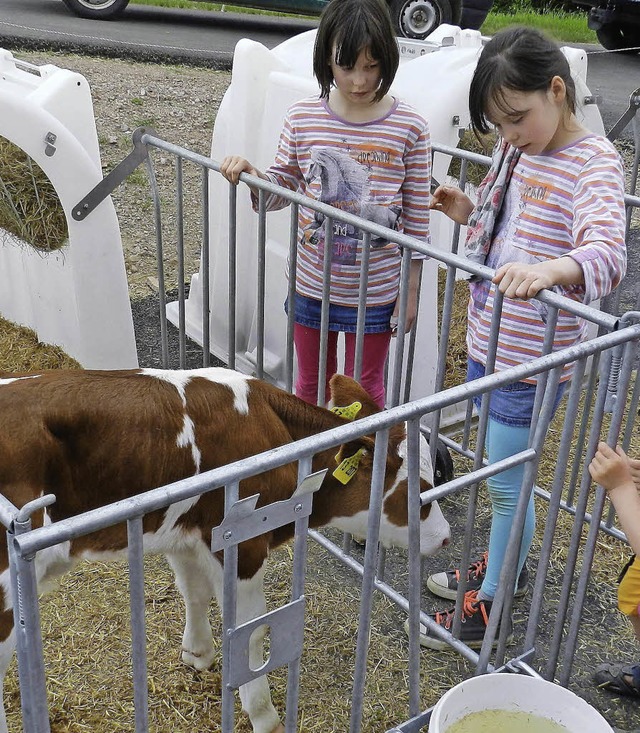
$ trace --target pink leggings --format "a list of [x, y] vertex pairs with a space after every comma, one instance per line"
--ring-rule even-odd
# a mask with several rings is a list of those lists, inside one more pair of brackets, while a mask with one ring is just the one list
[[[320, 330], [295, 323], [294, 328], [294, 341], [297, 357], [298, 371], [295, 387], [296, 395], [307, 402], [316, 404], [318, 395], [318, 381], [320, 350]], [[364, 338], [361, 377], [361, 384], [382, 410], [385, 405], [384, 370], [390, 342], [391, 330], [385, 332], [365, 334]], [[337, 370], [337, 331], [328, 331], [328, 340], [325, 394], [325, 404], [330, 398], [328, 383], [330, 378]], [[353, 377], [354, 371], [356, 334], [345, 332], [345, 374]]]

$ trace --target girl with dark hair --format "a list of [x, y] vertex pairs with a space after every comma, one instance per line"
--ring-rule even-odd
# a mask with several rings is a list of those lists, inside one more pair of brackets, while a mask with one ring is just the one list
[[[544, 304], [532, 299], [545, 287], [585, 304], [602, 297], [617, 286], [626, 271], [624, 187], [623, 164], [610, 141], [585, 129], [575, 116], [575, 88], [565, 56], [554, 42], [535, 29], [516, 27], [499, 32], [482, 50], [470, 87], [470, 112], [475, 132], [486, 133], [493, 127], [499, 133], [490, 170], [479, 188], [476, 206], [459, 188], [446, 185], [435, 190], [431, 206], [467, 227], [466, 256], [495, 270], [492, 281], [471, 278], [467, 329], [468, 381], [484, 376], [494, 301], [498, 291], [504, 296], [494, 371], [503, 370], [541, 356], [546, 324]], [[488, 551], [468, 569], [461, 639], [470, 646], [481, 646], [504, 559], [525, 472], [523, 463], [486, 480], [493, 512]], [[486, 444], [488, 463], [494, 463], [528, 448], [536, 385], [534, 377], [491, 392]], [[563, 349], [584, 340], [585, 322], [560, 310], [553, 350]], [[531, 544], [535, 523], [533, 493], [529, 502], [518, 561], [518, 578], [514, 594], [526, 592], [525, 560]], [[431, 574], [426, 584], [434, 594], [451, 599], [456, 597], [460, 570]], [[445, 643], [422, 626], [421, 644], [440, 649]], [[434, 614], [436, 623], [450, 630], [453, 610]], [[557, 406], [572, 372], [572, 365], [566, 365], [556, 397]]]
[[[411, 107], [388, 93], [399, 63], [399, 51], [388, 9], [384, 0], [332, 0], [322, 14], [315, 42], [313, 68], [321, 93], [292, 105], [286, 116], [274, 164], [264, 173], [240, 156], [228, 156], [221, 164], [221, 173], [235, 185], [243, 171], [427, 242], [429, 222], [430, 142], [427, 122]], [[355, 338], [360, 271], [363, 252], [363, 231], [335, 221], [332, 241], [328, 355], [326, 367], [327, 384], [318, 389], [324, 249], [324, 217], [305, 206], [299, 206], [296, 290], [293, 306], [295, 316], [294, 341], [297, 359], [296, 395], [311, 403], [327, 401], [328, 380], [337, 369], [337, 335], [345, 332], [345, 373], [354, 374]], [[380, 407], [385, 407], [384, 371], [394, 320], [397, 324], [401, 250], [396, 244], [371, 238], [361, 383]], [[421, 258], [412, 259], [405, 329], [409, 331], [415, 319]], [[283, 208], [289, 201], [275, 195], [266, 195], [267, 209]], [[251, 189], [255, 209], [257, 190]]]

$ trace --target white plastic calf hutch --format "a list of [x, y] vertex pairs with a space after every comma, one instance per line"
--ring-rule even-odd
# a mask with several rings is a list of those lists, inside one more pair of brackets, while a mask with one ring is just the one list
[[87, 220], [77, 222], [71, 215], [72, 208], [102, 179], [100, 155], [89, 85], [82, 75], [50, 65], [36, 66], [16, 60], [9, 51], [0, 49], [0, 135], [23, 150], [40, 166], [54, 187], [66, 216], [69, 238], [61, 249], [50, 252], [40, 251], [0, 229], [0, 315], [9, 320], [34, 329], [41, 341], [60, 346], [86, 368], [129, 368], [137, 366], [136, 348], [118, 220], [111, 198], [102, 202]]
[[[319, 90], [312, 72], [312, 57], [316, 31], [312, 30], [289, 39], [272, 50], [245, 38], [235, 48], [232, 82], [223, 99], [215, 121], [211, 157], [219, 162], [228, 154], [240, 154], [264, 170], [274, 159], [285, 112], [292, 103]], [[483, 42], [479, 32], [442, 25], [424, 42], [400, 40], [401, 63], [391, 91], [409, 102], [428, 119], [433, 144], [456, 148], [462, 131], [469, 125], [468, 89]], [[263, 366], [265, 377], [284, 387], [287, 320], [283, 307], [287, 294], [286, 263], [290, 238], [291, 214], [288, 209], [268, 213], [266, 229], [266, 280]], [[257, 320], [258, 304], [256, 295], [258, 218], [251, 207], [248, 187], [241, 185], [238, 190], [236, 224], [237, 260], [237, 299], [235, 317], [235, 366], [242, 371], [254, 373], [257, 360]], [[219, 174], [211, 174], [209, 184], [211, 203], [209, 222], [209, 292], [210, 314], [209, 339], [211, 352], [229, 364], [229, 227], [228, 184]], [[437, 362], [437, 263], [431, 259], [424, 264], [415, 349], [420, 355], [420, 369], [413, 371], [409, 398], [413, 399], [433, 393]], [[580, 108], [588, 127], [603, 133], [601, 116], [595, 104], [583, 106], [589, 94], [586, 85], [586, 53], [578, 49], [565, 49], [576, 78]], [[186, 333], [198, 343], [203, 344], [203, 266], [193, 277], [185, 311]], [[432, 244], [449, 250], [453, 231], [452, 223], [443, 214], [433, 212], [431, 228]], [[432, 175], [436, 182], [445, 180], [450, 161], [449, 155], [435, 154]], [[168, 306], [168, 318], [178, 325], [178, 303]], [[393, 348], [390, 357], [390, 375], [393, 369]]]

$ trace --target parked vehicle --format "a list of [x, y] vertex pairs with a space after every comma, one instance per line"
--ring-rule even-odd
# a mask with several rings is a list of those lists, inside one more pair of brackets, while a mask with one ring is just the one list
[[459, 24], [461, 28], [465, 28], [479, 30], [486, 18], [494, 3], [494, 0], [463, 0], [462, 5], [461, 16]]
[[588, 22], [589, 28], [595, 30], [599, 41], [606, 50], [621, 51], [636, 53], [640, 44], [640, 0], [572, 0], [574, 4], [589, 10]]
[[[485, 8], [487, 13], [494, 0], [386, 0], [399, 35], [407, 38], [424, 39], [442, 23], [459, 24], [462, 12], [469, 6], [471, 13], [471, 23], [477, 22], [478, 10], [482, 13]], [[249, 7], [266, 10], [313, 16], [319, 15], [329, 0], [233, 0], [233, 5]], [[110, 19], [119, 16], [129, 4], [129, 0], [62, 0], [73, 13], [82, 17], [94, 19]], [[471, 24], [463, 27], [477, 27]]]

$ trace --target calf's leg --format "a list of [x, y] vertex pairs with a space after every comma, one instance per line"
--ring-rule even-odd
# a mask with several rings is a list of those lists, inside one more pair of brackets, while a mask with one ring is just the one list
[[176, 585], [184, 600], [185, 608], [185, 624], [182, 643], [182, 659], [184, 663], [199, 670], [205, 670], [211, 667], [215, 658], [211, 627], [208, 618], [209, 608], [216, 589], [222, 585], [222, 567], [204, 543], [200, 542], [190, 551], [175, 552], [167, 554], [167, 559], [174, 573]]
[[[175, 575], [176, 585], [184, 599], [186, 620], [184, 633], [182, 658], [185, 663], [200, 670], [208, 669], [213, 663], [215, 656], [211, 628], [208, 618], [210, 603], [214, 595], [221, 609], [223, 598], [223, 567], [204, 543], [199, 543], [192, 551], [172, 552], [167, 554], [168, 561]], [[247, 713], [255, 733], [285, 733], [273, 704], [266, 676], [262, 676], [240, 687], [239, 692], [243, 710]], [[237, 625], [242, 624], [266, 612], [266, 603], [264, 593], [264, 564], [250, 580], [238, 580], [237, 593]], [[264, 632], [257, 628], [250, 640], [249, 658], [251, 669], [257, 669], [263, 664]]]
[[[252, 724], [254, 733], [284, 733], [284, 728], [272, 703], [267, 677], [263, 675], [241, 686], [239, 690], [242, 707], [247, 714]], [[251, 579], [238, 581], [237, 594], [237, 625], [242, 624], [266, 613], [266, 602], [264, 592], [264, 581], [265, 563]], [[251, 636], [249, 648], [249, 662], [251, 669], [259, 669], [264, 663], [264, 645], [265, 627], [258, 627]]]

